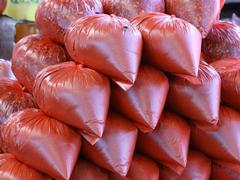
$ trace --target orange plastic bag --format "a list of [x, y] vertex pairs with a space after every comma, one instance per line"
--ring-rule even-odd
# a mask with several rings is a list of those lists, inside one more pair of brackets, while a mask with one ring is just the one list
[[159, 69], [165, 71], [172, 73], [186, 74], [188, 75], [197, 76], [199, 65], [201, 49], [201, 35], [199, 31], [191, 24], [181, 19], [175, 17], [160, 13], [145, 13], [147, 14], [142, 14], [133, 19], [132, 23], [139, 29], [142, 34], [144, 44], [143, 47], [143, 56], [144, 60]]
[[65, 45], [71, 57], [76, 61], [88, 67], [104, 74], [114, 81], [121, 87], [125, 90], [129, 89], [134, 83], [137, 77], [138, 70], [141, 58], [142, 48], [142, 38], [140, 33], [128, 20], [112, 15], [111, 16], [102, 14], [103, 15], [96, 15], [82, 18], [76, 21], [70, 25], [67, 33], [65, 37]]
[[155, 160], [171, 169], [177, 173], [181, 174], [186, 166], [190, 135], [190, 128], [186, 122], [182, 118], [177, 115], [170, 112], [164, 112], [161, 117], [158, 125], [154, 131], [149, 133], [143, 134], [145, 133], [139, 133], [137, 145], [137, 150], [141, 152], [147, 156]]
[[121, 88], [114, 84], [112, 85], [111, 94], [111, 102], [113, 109], [114, 109], [124, 115], [130, 120], [132, 120], [139, 129], [143, 132], [148, 132], [152, 131], [156, 127], [165, 104], [169, 86], [167, 77], [163, 73], [152, 67], [148, 65], [142, 65], [139, 70], [139, 74], [135, 83], [131, 88], [127, 91], [122, 90]]
[[1, 59], [0, 60], [0, 78], [10, 78], [8, 79], [16, 80], [16, 78], [13, 73], [11, 67], [11, 62]]
[[11, 115], [8, 120], [2, 125], [0, 130], [2, 143], [2, 147], [3, 151], [13, 154], [18, 160], [30, 166], [31, 167], [49, 175], [57, 179], [69, 179], [73, 170], [79, 154], [81, 145], [81, 137], [74, 130], [62, 123], [54, 119], [47, 116], [37, 109], [27, 109]]
[[83, 141], [82, 153], [83, 157], [93, 162], [101, 167], [118, 174], [122, 176], [126, 176], [130, 167], [132, 160], [135, 148], [137, 137], [137, 130], [134, 125], [130, 123], [127, 119], [120, 115], [115, 113], [110, 113], [107, 120], [105, 129], [102, 138], [94, 145], [92, 145], [86, 141]]

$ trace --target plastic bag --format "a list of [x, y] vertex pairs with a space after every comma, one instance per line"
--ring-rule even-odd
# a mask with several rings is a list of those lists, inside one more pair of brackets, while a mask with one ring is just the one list
[[22, 83], [28, 90], [28, 91], [32, 93], [34, 81], [38, 72], [39, 72], [46, 67], [52, 65], [67, 61], [67, 56], [64, 49], [60, 45], [56, 44], [49, 40], [38, 35], [29, 35], [21, 40], [15, 45], [13, 53], [12, 62], [12, 67], [13, 71], [20, 83]]
[[137, 154], [134, 155], [130, 168], [126, 177], [122, 177], [116, 174], [111, 173], [109, 179], [112, 180], [159, 180], [159, 178], [160, 174], [158, 165], [152, 160], [147, 158], [144, 156]]
[[130, 20], [134, 18], [136, 16], [142, 13], [147, 12], [164, 12], [165, 10], [165, 5], [164, 0], [102, 0], [103, 4], [104, 13], [109, 14], [114, 14], [117, 16], [119, 16]]
[[212, 173], [212, 180], [239, 180], [240, 178], [240, 167], [239, 165], [233, 169], [233, 167], [225, 164], [226, 163], [215, 163], [213, 164]]
[[120, 115], [115, 113], [110, 113], [107, 120], [105, 129], [102, 138], [94, 145], [89, 144], [88, 142], [84, 140], [82, 150], [81, 152], [84, 158], [86, 158], [103, 168], [116, 173], [122, 176], [126, 176], [128, 172], [129, 168], [131, 164], [137, 138], [137, 130], [134, 125], [130, 123], [127, 119]]
[[20, 112], [13, 114], [1, 127], [1, 132], [0, 130], [3, 151], [13, 154], [18, 160], [28, 165], [33, 168], [49, 175], [57, 179], [69, 179], [73, 170], [78, 157], [80, 151], [81, 141], [81, 137], [74, 130], [62, 123], [54, 119], [47, 116], [37, 109], [27, 109]]
[[240, 59], [226, 59], [224, 60], [216, 61], [211, 64], [217, 71], [220, 74], [222, 83], [221, 88], [221, 96], [223, 103], [239, 111], [240, 111]]
[[176, 173], [181, 174], [186, 166], [190, 135], [190, 128], [188, 125], [181, 117], [170, 112], [164, 112], [161, 117], [158, 125], [154, 131], [149, 133], [143, 134], [144, 133], [139, 133], [137, 145], [137, 149], [144, 154], [149, 157], [157, 161], [176, 172]]
[[213, 26], [207, 37], [203, 40], [202, 51], [204, 53], [207, 62], [210, 62], [227, 58], [240, 58], [240, 27], [233, 23], [229, 22], [217, 21]]
[[182, 0], [165, 0], [166, 6], [166, 10], [168, 14], [173, 14], [180, 18], [181, 18], [189, 22], [198, 28], [198, 29], [201, 33], [204, 39], [206, 37], [216, 19], [220, 12], [220, 0], [190, 0], [186, 1]]
[[1, 124], [7, 120], [7, 119], [12, 113], [20, 111], [27, 108], [34, 108], [35, 106], [35, 104], [31, 95], [23, 91], [23, 88], [17, 81], [5, 78], [0, 78], [0, 124]]
[[108, 180], [108, 173], [104, 170], [97, 166], [85, 160], [81, 159], [79, 159], [75, 166], [74, 170], [70, 179], [71, 180]]
[[195, 124], [202, 127], [212, 129], [216, 128], [216, 124], [218, 123], [219, 115], [220, 100], [221, 86], [221, 80], [219, 75], [213, 67], [202, 61], [200, 65], [199, 73], [197, 78], [193, 77], [180, 75], [174, 76], [169, 76], [169, 80], [170, 86], [167, 102], [168, 107], [174, 111], [186, 117], [191, 119]]
[[158, 122], [164, 106], [165, 104], [169, 86], [167, 77], [163, 73], [152, 67], [148, 65], [142, 65], [139, 70], [139, 73], [136, 81], [134, 85], [127, 91], [122, 90], [121, 88], [114, 84], [112, 85], [111, 94], [111, 102], [113, 109], [126, 116], [130, 120], [132, 120], [139, 129], [143, 132], [148, 132], [154, 130]]
[[161, 180], [204, 180], [209, 180], [210, 178], [212, 165], [211, 167], [211, 160], [201, 153], [196, 151], [189, 151], [187, 164], [186, 167], [181, 175], [178, 175], [171, 170], [165, 167], [163, 167], [160, 169], [161, 175]]
[[109, 107], [110, 93], [110, 86], [109, 81], [107, 78], [93, 70], [87, 68], [83, 68], [81, 65], [77, 65], [73, 62], [65, 62], [65, 63], [50, 66], [42, 70], [38, 75], [36, 79], [33, 93], [37, 103], [44, 113], [80, 130], [82, 136], [88, 140], [93, 145], [102, 136]]
[[8, 79], [16, 80], [16, 78], [13, 73], [11, 67], [11, 62], [1, 59], [0, 60], [0, 78], [10, 78]]
[[104, 74], [114, 81], [121, 87], [125, 90], [129, 89], [134, 83], [137, 77], [137, 74], [141, 58], [142, 46], [142, 40], [140, 32], [127, 20], [123, 18], [117, 17], [114, 15], [96, 15], [82, 18], [78, 20], [70, 25], [67, 33], [65, 39], [65, 45], [71, 57], [76, 61], [88, 67]]
[[1, 15], [4, 10], [7, 4], [7, 0], [0, 0], [0, 13]]
[[51, 178], [46, 176], [26, 165], [18, 161], [13, 155], [5, 153], [6, 154], [0, 154], [0, 176], [2, 180], [14, 180], [12, 179], [21, 180], [51, 180]]
[[40, 31], [40, 33], [49, 38], [60, 43], [64, 44], [64, 37], [67, 29], [70, 23], [76, 20], [81, 17], [90, 15], [94, 15], [96, 13], [102, 13], [103, 9], [100, 0], [45, 0], [40, 3], [36, 12], [35, 19], [36, 17], [36, 22]]
[[224, 106], [221, 106], [220, 111], [218, 127], [218, 129], [213, 131], [206, 130], [195, 126], [192, 126], [191, 137], [191, 142], [193, 146], [194, 147], [212, 158], [216, 160], [232, 163], [239, 164], [240, 162], [240, 145], [239, 147], [240, 141], [240, 130], [239, 132], [240, 126], [240, 113], [234, 110]]
[[159, 69], [165, 71], [172, 73], [186, 74], [188, 75], [197, 76], [199, 65], [201, 49], [201, 35], [197, 29], [192, 25], [185, 21], [175, 17], [160, 13], [147, 13], [138, 16], [132, 20], [133, 25], [137, 26], [142, 34], [144, 44], [143, 47], [143, 55], [144, 60]]

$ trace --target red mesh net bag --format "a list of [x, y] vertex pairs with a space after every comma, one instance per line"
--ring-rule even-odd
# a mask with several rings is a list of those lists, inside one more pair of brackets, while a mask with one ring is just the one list
[[206, 61], [209, 62], [227, 58], [240, 58], [240, 29], [237, 25], [230, 22], [217, 21], [213, 26], [207, 37], [203, 40], [202, 51], [206, 58]]
[[94, 15], [96, 13], [100, 13], [103, 11], [102, 6], [100, 0], [45, 0], [41, 2], [41, 3], [38, 7], [35, 18], [36, 20], [37, 25], [41, 34], [53, 40], [63, 44], [64, 42], [64, 37], [67, 29], [70, 23], [76, 20], [81, 17], [90, 15]]
[[136, 154], [133, 158], [130, 168], [126, 177], [123, 177], [113, 173], [110, 173], [110, 178], [108, 179], [115, 180], [159, 180], [160, 174], [158, 165], [152, 160], [147, 158], [146, 157], [142, 155]]
[[165, 10], [165, 5], [164, 0], [102, 0], [103, 4], [104, 13], [109, 14], [114, 14], [118, 16], [123, 17], [130, 20], [134, 18], [136, 16], [142, 13], [147, 12], [164, 12]]
[[122, 176], [126, 176], [128, 172], [129, 168], [131, 164], [137, 138], [137, 130], [134, 125], [130, 123], [127, 119], [120, 115], [115, 113], [110, 113], [107, 120], [105, 129], [102, 138], [94, 145], [92, 145], [86, 141], [83, 141], [82, 153], [83, 157], [84, 157], [93, 162], [101, 167], [118, 174]]
[[212, 169], [212, 180], [239, 180], [240, 178], [240, 166], [238, 165], [231, 165], [224, 163], [214, 163]]
[[44, 113], [80, 130], [81, 135], [93, 144], [102, 136], [108, 111], [110, 95], [110, 87], [109, 80], [104, 76], [88, 68], [84, 68], [80, 65], [77, 65], [73, 62], [68, 62], [57, 65], [49, 66], [41, 71], [36, 78], [34, 89], [34, 96], [38, 105]]
[[13, 53], [12, 62], [12, 67], [13, 71], [17, 78], [19, 82], [25, 86], [27, 88], [29, 92], [32, 92], [33, 88], [34, 81], [38, 72], [39, 72], [46, 67], [63, 62], [67, 61], [67, 56], [63, 47], [49, 40], [38, 35], [30, 35], [22, 39], [15, 45]]
[[73, 172], [71, 176], [70, 180], [108, 180], [108, 173], [106, 171], [99, 167], [85, 160], [81, 159], [79, 159], [76, 164]]
[[31, 95], [23, 91], [23, 88], [17, 81], [5, 78], [0, 78], [0, 124], [7, 120], [7, 119], [12, 113], [20, 111], [27, 108], [34, 108], [35, 106], [35, 104]]
[[221, 161], [228, 163], [239, 164], [240, 162], [240, 145], [239, 147], [240, 141], [240, 130], [239, 132], [240, 124], [240, 113], [234, 110], [224, 106], [221, 106], [220, 111], [218, 127], [218, 129], [211, 131], [199, 128], [200, 127], [192, 126], [191, 137], [191, 142], [193, 146], [194, 147], [212, 158], [216, 160]]
[[163, 73], [152, 67], [148, 65], [141, 65], [138, 76], [136, 81], [134, 85], [127, 91], [122, 90], [121, 88], [114, 84], [112, 85], [111, 94], [111, 103], [113, 108], [117, 111], [124, 115], [130, 120], [132, 120], [139, 129], [144, 132], [148, 132], [154, 130], [158, 122], [164, 106], [168, 91], [169, 86], [167, 77]]
[[189, 23], [181, 19], [175, 17], [160, 13], [148, 13], [137, 16], [132, 22], [139, 29], [142, 34], [144, 44], [143, 47], [143, 55], [145, 61], [162, 70], [172, 73], [186, 74], [188, 75], [197, 76], [199, 65], [201, 49], [201, 35], [195, 27]]
[[216, 19], [220, 12], [220, 0], [192, 0], [188, 1], [180, 0], [165, 0], [167, 14], [173, 14], [180, 18], [185, 20], [196, 26], [201, 33], [204, 39], [206, 37]]
[[13, 73], [11, 67], [11, 62], [1, 59], [0, 60], [0, 78], [7, 78], [11, 79], [16, 80], [16, 78]]
[[144, 154], [149, 157], [157, 161], [171, 169], [177, 173], [181, 174], [186, 166], [190, 135], [190, 128], [186, 122], [180, 117], [170, 112], [164, 112], [161, 117], [158, 125], [154, 131], [149, 133], [143, 134], [144, 133], [139, 133], [137, 145], [137, 149]]
[[6, 154], [0, 154], [0, 176], [2, 180], [11, 180], [15, 179], [22, 180], [51, 180], [51, 178], [45, 175], [44, 175], [28, 166], [18, 161], [13, 155], [5, 153]]
[[189, 151], [187, 164], [186, 167], [181, 175], [178, 175], [171, 170], [165, 167], [161, 167], [160, 171], [161, 173], [161, 179], [164, 180], [191, 180], [195, 179], [200, 180], [209, 180], [210, 178], [212, 165], [211, 167], [211, 160], [209, 160], [206, 156], [199, 152], [195, 151]]
[[216, 70], [219, 74], [220, 74], [222, 83], [221, 84], [221, 96], [223, 103], [239, 111], [240, 111], [240, 59], [224, 59], [226, 60], [222, 60], [216, 61], [211, 64]]
[[13, 114], [3, 125], [2, 123], [0, 134], [1, 132], [2, 147], [3, 151], [13, 154], [18, 160], [30, 166], [31, 167], [49, 175], [57, 179], [69, 179], [73, 170], [78, 157], [80, 151], [81, 141], [81, 137], [74, 130], [62, 123], [54, 119], [47, 116], [37, 109], [27, 109], [20, 112]]
[[214, 68], [210, 66], [204, 62], [201, 62], [200, 68], [199, 70], [198, 77], [193, 77], [181, 75], [173, 76], [169, 76], [170, 87], [167, 102], [168, 106], [174, 111], [186, 117], [191, 119], [193, 122], [199, 126], [211, 129], [215, 129], [219, 118], [220, 95], [221, 91], [221, 80], [219, 75]]
[[106, 75], [120, 86], [125, 90], [129, 89], [133, 84], [137, 78], [137, 74], [141, 58], [142, 48], [142, 38], [140, 33], [128, 20], [112, 15], [111, 16], [102, 14], [103, 15], [98, 15], [85, 17], [78, 20], [71, 24], [65, 38], [65, 45], [71, 57], [76, 61]]

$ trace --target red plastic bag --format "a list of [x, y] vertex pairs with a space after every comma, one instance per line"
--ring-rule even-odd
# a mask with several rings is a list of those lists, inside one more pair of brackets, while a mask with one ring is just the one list
[[186, 167], [181, 175], [178, 175], [171, 170], [165, 167], [163, 167], [160, 169], [161, 175], [161, 180], [204, 180], [208, 180], [210, 179], [211, 171], [211, 160], [209, 160], [206, 156], [199, 152], [195, 151], [189, 151], [187, 164]]
[[97, 166], [85, 160], [81, 159], [79, 159], [75, 166], [74, 170], [70, 179], [71, 180], [108, 180], [108, 173], [104, 170]]
[[121, 88], [114, 84], [112, 85], [111, 94], [111, 103], [113, 108], [120, 113], [126, 116], [130, 120], [132, 120], [139, 129], [143, 132], [149, 132], [153, 130], [156, 126], [158, 122], [164, 106], [165, 104], [169, 86], [167, 77], [163, 73], [148, 65], [142, 65], [139, 70], [139, 73], [136, 81], [134, 85], [127, 91], [122, 90]]
[[240, 178], [240, 166], [238, 165], [239, 166], [234, 166], [223, 163], [214, 163], [213, 165], [212, 176], [212, 180], [239, 180]]
[[240, 130], [239, 132], [240, 126], [240, 113], [234, 110], [224, 106], [221, 106], [220, 111], [218, 127], [218, 129], [213, 131], [205, 130], [195, 126], [192, 126], [191, 137], [191, 142], [193, 146], [194, 147], [214, 159], [217, 160], [226, 162], [231, 163], [239, 164], [240, 162], [240, 145], [239, 147], [240, 141]]
[[81, 137], [74, 130], [62, 123], [54, 119], [47, 116], [37, 109], [27, 109], [20, 112], [13, 114], [1, 127], [1, 135], [2, 145], [3, 151], [13, 154], [18, 160], [30, 166], [31, 167], [49, 175], [57, 179], [69, 179], [73, 170], [78, 157], [80, 151], [81, 141]]
[[51, 39], [60, 43], [64, 44], [64, 37], [67, 29], [70, 23], [84, 16], [93, 15], [96, 13], [102, 13], [103, 9], [100, 0], [46, 0], [42, 1], [38, 8], [36, 12], [36, 17], [35, 15], [37, 25], [41, 34]]
[[11, 67], [11, 62], [1, 59], [0, 60], [0, 78], [7, 78], [11, 79], [16, 80], [16, 78], [13, 73]]
[[129, 89], [134, 83], [137, 77], [137, 74], [141, 58], [142, 48], [142, 40], [140, 32], [127, 20], [123, 18], [117, 17], [113, 15], [96, 15], [82, 18], [78, 20], [71, 24], [67, 33], [65, 37], [65, 45], [70, 55], [74, 60], [95, 70], [104, 74], [114, 81], [125, 90]]
[[137, 26], [142, 34], [144, 44], [143, 47], [143, 52], [144, 60], [149, 63], [162, 70], [172, 73], [186, 74], [188, 75], [197, 76], [199, 65], [201, 49], [201, 35], [197, 29], [192, 25], [185, 21], [175, 17], [160, 13], [147, 13], [138, 16], [132, 20], [133, 25]]
[[105, 129], [102, 138], [94, 145], [89, 144], [86, 140], [83, 141], [82, 153], [83, 157], [88, 159], [101, 167], [118, 174], [122, 176], [126, 176], [128, 172], [129, 168], [131, 164], [137, 138], [137, 130], [134, 125], [130, 123], [127, 119], [120, 115], [115, 113], [110, 113], [107, 120]]
[[1, 124], [7, 120], [7, 119], [12, 113], [20, 111], [27, 108], [34, 108], [35, 106], [35, 104], [31, 95], [23, 91], [23, 88], [17, 81], [5, 78], [0, 78], [0, 124]]
[[153, 161], [141, 155], [136, 154], [133, 158], [130, 168], [126, 177], [123, 177], [116, 174], [111, 173], [109, 179], [112, 180], [159, 180], [160, 174], [158, 165]]
[[38, 35], [30, 35], [22, 39], [15, 45], [13, 53], [12, 62], [12, 67], [13, 71], [20, 83], [24, 85], [28, 90], [28, 91], [32, 93], [34, 81], [38, 72], [39, 72], [46, 67], [63, 62], [67, 61], [67, 56], [63, 47], [49, 40]]
[[213, 26], [207, 37], [203, 40], [203, 43], [202, 50], [206, 58], [207, 62], [210, 62], [227, 58], [240, 58], [240, 29], [237, 25], [230, 22], [217, 21]]
[[197, 78], [193, 77], [181, 75], [173, 76], [169, 76], [169, 80], [170, 86], [169, 92], [167, 100], [168, 107], [174, 111], [188, 118], [192, 119], [193, 122], [200, 126], [213, 129], [215, 128], [219, 118], [220, 96], [221, 88], [221, 80], [219, 75], [214, 68], [210, 66], [206, 63], [202, 61], [200, 65], [199, 74]]
[[142, 13], [147, 12], [164, 12], [165, 10], [165, 5], [164, 0], [102, 0], [103, 4], [104, 13], [109, 14], [114, 14], [121, 17], [131, 20], [132, 19], [136, 16]]
[[0, 176], [2, 180], [43, 180], [51, 180], [51, 178], [47, 176], [42, 174], [28, 166], [18, 161], [13, 155], [5, 153], [6, 154], [0, 154]]
[[44, 113], [80, 130], [82, 136], [88, 140], [93, 145], [102, 136], [109, 107], [110, 91], [110, 86], [109, 81], [107, 78], [93, 70], [87, 68], [83, 68], [81, 65], [77, 65], [73, 62], [65, 62], [65, 63], [50, 66], [42, 70], [38, 75], [36, 79], [33, 93], [37, 103]]
[[186, 1], [182, 0], [165, 0], [166, 6], [166, 10], [168, 14], [173, 14], [180, 18], [185, 20], [196, 26], [201, 33], [204, 39], [206, 37], [216, 19], [220, 12], [220, 0], [190, 0]]
[[226, 60], [222, 60], [216, 61], [211, 64], [217, 71], [220, 74], [222, 83], [221, 88], [221, 96], [223, 103], [239, 111], [240, 111], [240, 59], [224, 59]]
[[7, 4], [7, 0], [0, 0], [0, 15], [1, 15], [5, 8]]
[[144, 154], [149, 157], [157, 161], [171, 169], [177, 173], [181, 174], [186, 166], [190, 135], [190, 128], [186, 122], [180, 117], [172, 113], [168, 112], [164, 112], [161, 117], [158, 125], [154, 131], [149, 133], [143, 134], [144, 133], [139, 133], [137, 145], [137, 149]]

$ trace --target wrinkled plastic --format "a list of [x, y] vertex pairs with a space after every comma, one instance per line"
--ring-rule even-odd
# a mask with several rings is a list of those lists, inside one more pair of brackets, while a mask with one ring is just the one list
[[219, 75], [213, 67], [202, 61], [199, 70], [198, 77], [193, 77], [181, 75], [169, 76], [169, 80], [170, 86], [167, 102], [168, 107], [174, 111], [186, 117], [191, 119], [195, 124], [202, 127], [212, 129], [216, 128], [216, 124], [218, 123], [219, 115], [220, 98], [221, 88], [221, 80]]
[[102, 138], [94, 145], [89, 144], [88, 142], [84, 140], [82, 150], [81, 152], [84, 158], [86, 158], [101, 167], [118, 174], [122, 176], [126, 176], [130, 167], [132, 160], [135, 148], [137, 137], [137, 130], [134, 125], [130, 123], [127, 119], [120, 115], [112, 112], [109, 115], [107, 120], [105, 129]]
[[219, 74], [220, 74], [222, 83], [221, 86], [221, 96], [223, 103], [239, 111], [240, 113], [240, 59], [224, 59], [226, 60], [222, 60], [216, 61], [211, 64], [216, 70]]
[[165, 167], [161, 167], [160, 171], [161, 173], [161, 180], [209, 180], [210, 178], [212, 165], [211, 167], [211, 160], [201, 153], [196, 151], [189, 151], [187, 164], [186, 167], [181, 175], [178, 175], [171, 170]]
[[64, 37], [67, 29], [70, 23], [73, 22], [81, 17], [86, 16], [93, 15], [96, 13], [101, 13], [103, 12], [102, 3], [98, 0], [46, 0], [41, 2], [37, 9], [35, 17], [37, 25], [39, 29], [40, 33], [49, 38], [60, 43], [64, 44]]
[[1, 15], [5, 8], [7, 4], [7, 0], [0, 0], [0, 15]]
[[240, 18], [237, 14], [233, 13], [232, 18], [232, 22], [240, 27]]
[[240, 178], [240, 166], [237, 167], [237, 170], [235, 167], [234, 169], [230, 166], [223, 163], [215, 163], [213, 164], [212, 173], [212, 180], [239, 180]]
[[12, 113], [20, 111], [27, 108], [34, 108], [35, 106], [35, 104], [31, 95], [23, 91], [23, 88], [17, 81], [5, 78], [0, 78], [0, 124], [1, 124], [7, 120], [7, 119]]
[[67, 61], [67, 56], [64, 49], [59, 45], [49, 40], [38, 35], [29, 35], [18, 42], [15, 46], [13, 51], [12, 64], [12, 69], [18, 80], [18, 81], [26, 87], [28, 91], [32, 93], [34, 81], [38, 72], [39, 72], [46, 67], [50, 66], [51, 65], [58, 64]]
[[133, 25], [137, 26], [142, 34], [144, 44], [143, 47], [143, 52], [144, 60], [159, 69], [165, 71], [172, 73], [186, 74], [188, 75], [197, 76], [199, 65], [201, 49], [201, 34], [194, 26], [187, 22], [178, 18], [164, 14], [160, 13], [147, 13], [138, 16], [132, 20]]
[[152, 67], [148, 65], [142, 65], [139, 70], [139, 73], [136, 81], [134, 85], [127, 91], [122, 90], [121, 88], [114, 84], [112, 85], [111, 94], [111, 103], [113, 108], [120, 113], [126, 116], [130, 120], [132, 120], [139, 129], [143, 132], [148, 132], [152, 131], [156, 127], [165, 104], [169, 86], [167, 77], [163, 73]]
[[27, 109], [20, 112], [13, 114], [3, 125], [2, 123], [0, 134], [1, 132], [2, 147], [3, 151], [13, 154], [18, 160], [33, 168], [49, 175], [57, 179], [69, 179], [73, 170], [78, 157], [80, 151], [81, 141], [81, 137], [74, 130], [62, 123], [54, 119], [47, 116], [37, 109]]
[[42, 70], [38, 75], [36, 79], [33, 93], [37, 103], [42, 111], [48, 115], [57, 119], [67, 124], [80, 130], [82, 136], [88, 140], [93, 145], [102, 136], [108, 111], [110, 98], [110, 85], [108, 79], [95, 71], [88, 68], [84, 68], [80, 65], [77, 65], [73, 62], [65, 62], [65, 63], [50, 66]]
[[16, 78], [13, 73], [11, 67], [11, 62], [9, 61], [5, 61], [7, 60], [0, 59], [0, 78], [8, 78], [14, 80], [16, 80]]
[[169, 112], [163, 112], [158, 125], [154, 131], [149, 133], [143, 134], [144, 133], [139, 133], [137, 145], [137, 150], [141, 152], [147, 156], [155, 160], [179, 174], [181, 174], [186, 166], [190, 135], [190, 128], [186, 122], [179, 116], [173, 113]]
[[213, 26], [207, 37], [203, 40], [202, 51], [204, 53], [207, 62], [210, 62], [227, 58], [240, 58], [240, 27], [233, 23], [229, 22], [217, 21]]
[[165, 10], [165, 5], [164, 0], [102, 0], [103, 4], [104, 13], [109, 14], [114, 14], [117, 16], [118, 16], [131, 20], [136, 16], [142, 13], [149, 12], [164, 12]]
[[145, 157], [145, 156], [137, 154], [134, 155], [130, 168], [126, 177], [123, 177], [113, 173], [110, 173], [110, 180], [159, 180], [160, 174], [158, 165], [152, 160]]
[[240, 141], [240, 130], [239, 132], [240, 126], [240, 113], [234, 110], [224, 106], [221, 106], [220, 111], [220, 116], [218, 125], [218, 129], [214, 131], [205, 130], [195, 126], [192, 126], [191, 137], [191, 142], [193, 146], [194, 147], [207, 155], [212, 158], [216, 160], [224, 161], [225, 162], [239, 164], [240, 162], [240, 145], [239, 147]]
[[2, 180], [43, 180], [51, 180], [51, 178], [44, 175], [28, 166], [18, 161], [13, 155], [5, 153], [6, 154], [0, 154], [0, 176]]
[[141, 58], [142, 48], [142, 38], [140, 33], [128, 20], [112, 15], [111, 16], [102, 14], [103, 15], [98, 15], [86, 17], [80, 19], [71, 24], [65, 38], [65, 45], [71, 57], [76, 61], [88, 67], [106, 75], [115, 82], [122, 88], [125, 90], [129, 89], [134, 83], [137, 77], [138, 70]]
[[85, 160], [81, 159], [79, 159], [75, 166], [74, 170], [70, 179], [71, 180], [108, 180], [108, 173], [106, 171], [99, 167]]
[[212, 26], [220, 12], [220, 4], [221, 6], [220, 0], [190, 0], [186, 1], [182, 0], [165, 0], [167, 14], [173, 14], [180, 18], [185, 20], [196, 26], [201, 33], [203, 38], [205, 38], [212, 27]]

